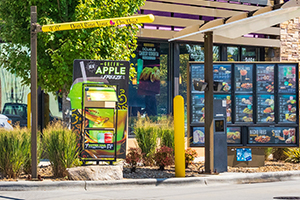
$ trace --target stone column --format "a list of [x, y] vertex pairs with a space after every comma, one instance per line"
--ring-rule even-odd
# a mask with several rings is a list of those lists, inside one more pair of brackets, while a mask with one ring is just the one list
[[300, 45], [299, 40], [300, 42], [299, 34], [300, 28], [299, 17], [298, 17], [285, 22], [280, 24], [281, 29], [280, 36], [281, 44], [281, 48], [280, 61], [284, 61], [299, 62], [300, 60]]

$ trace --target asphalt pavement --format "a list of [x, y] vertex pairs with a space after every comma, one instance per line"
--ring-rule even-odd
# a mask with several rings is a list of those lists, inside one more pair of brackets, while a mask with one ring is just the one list
[[216, 175], [212, 175], [204, 174], [200, 177], [166, 178], [168, 179], [128, 179], [109, 181], [52, 181], [48, 180], [40, 181], [26, 181], [22, 180], [14, 181], [0, 181], [0, 191], [17, 191], [40, 190], [46, 190], [73, 189], [82, 189], [82, 188], [86, 190], [96, 188], [120, 187], [153, 186], [157, 186], [164, 185], [162, 186], [175, 185], [187, 185], [191, 184], [208, 185], [240, 184], [258, 183], [267, 182], [283, 181], [292, 180], [296, 178], [300, 178], [300, 171], [284, 171], [280, 172], [274, 172], [252, 173], [229, 173], [227, 172]]

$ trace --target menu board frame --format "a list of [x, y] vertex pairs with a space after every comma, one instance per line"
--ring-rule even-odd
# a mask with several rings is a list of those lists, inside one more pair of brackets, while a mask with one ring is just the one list
[[[226, 92], [222, 91], [218, 92], [214, 92], [214, 95], [229, 95], [231, 98], [231, 123], [227, 123], [227, 127], [240, 127], [241, 131], [240, 136], [240, 143], [228, 143], [228, 146], [235, 147], [248, 147], [246, 146], [255, 147], [299, 147], [299, 78], [299, 67], [298, 63], [284, 62], [214, 62], [213, 65], [231, 65], [231, 86], [230, 90]], [[283, 129], [287, 127], [295, 128], [296, 132], [295, 137], [297, 142], [293, 143], [249, 143], [248, 139], [249, 137], [249, 127], [254, 127], [263, 129], [267, 127], [275, 127], [275, 129]], [[193, 110], [192, 95], [195, 94], [205, 94], [202, 92], [192, 90], [191, 69], [194, 64], [205, 66], [203, 62], [190, 62], [188, 65], [188, 72], [187, 109], [188, 117], [187, 121], [188, 125], [188, 136], [190, 139], [190, 146], [204, 147], [204, 144], [192, 144], [193, 138], [192, 131], [194, 127], [204, 127], [204, 122], [193, 122], [192, 115]], [[252, 105], [253, 109], [253, 122], [237, 122], [236, 116], [237, 108], [236, 95], [252, 95], [253, 100]], [[252, 65], [252, 91], [236, 91], [236, 71], [235, 69], [236, 65]], [[292, 68], [292, 75], [295, 76], [295, 93], [287, 92], [281, 92], [279, 89], [279, 65], [283, 67], [286, 65], [288, 67], [295, 67], [295, 69]], [[260, 102], [258, 102], [258, 98], [265, 100], [262, 96], [272, 95], [275, 98], [273, 103], [274, 107], [272, 113], [274, 113], [274, 120], [258, 121], [263, 117], [258, 114], [259, 109], [267, 112], [266, 108], [261, 108]], [[257, 81], [258, 77], [257, 72], [263, 70], [263, 66], [274, 66], [274, 78], [267, 79], [266, 84], [268, 83], [268, 88], [262, 90], [263, 85]], [[293, 104], [294, 106], [290, 109], [291, 105], [288, 108], [282, 109], [279, 97], [283, 95], [294, 95]], [[280, 120], [288, 110], [292, 115], [292, 120], [286, 121]], [[266, 78], [266, 77], [260, 73], [261, 78]], [[270, 81], [274, 79], [273, 83]], [[259, 70], [257, 66], [260, 66]]]

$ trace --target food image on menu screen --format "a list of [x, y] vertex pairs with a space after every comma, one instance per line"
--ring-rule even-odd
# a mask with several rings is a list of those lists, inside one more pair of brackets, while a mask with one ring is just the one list
[[279, 106], [280, 104], [279, 111], [279, 122], [296, 122], [296, 116], [297, 108], [296, 99], [296, 95], [279, 95]]
[[214, 81], [218, 82], [222, 82], [222, 86], [221, 91], [224, 92], [229, 92], [231, 89], [231, 65], [217, 64], [219, 65], [213, 65], [213, 76]]
[[274, 95], [258, 95], [257, 98], [257, 121], [260, 122], [273, 122], [275, 121], [274, 108]]
[[204, 142], [204, 136], [205, 138], [204, 133], [205, 133], [204, 131], [204, 127], [193, 127], [193, 139], [192, 143], [195, 144], [204, 144], [205, 140]]
[[239, 127], [227, 127], [227, 143], [241, 143], [241, 128]]
[[257, 65], [257, 90], [260, 94], [260, 92], [274, 93], [274, 65], [264, 64], [261, 64]]
[[253, 99], [252, 95], [236, 95], [236, 105], [239, 105], [237, 106], [236, 107], [236, 122], [253, 122]]
[[283, 127], [272, 127], [274, 128], [268, 127], [249, 127], [249, 143], [259, 143], [284, 144], [295, 144], [296, 140], [295, 136], [296, 130], [295, 128]]
[[252, 74], [253, 69], [253, 65], [247, 64], [236, 64], [235, 67], [235, 75], [236, 87], [236, 91], [242, 91], [240, 92], [247, 91], [252, 91], [253, 87], [253, 72]]
[[[204, 65], [192, 65], [191, 68], [191, 83], [192, 83], [195, 81], [193, 80], [202, 81], [204, 82]], [[192, 90], [195, 90], [193, 84], [192, 85]]]
[[294, 93], [296, 90], [296, 66], [294, 65], [278, 65], [279, 67], [279, 93]]
[[204, 94], [192, 94], [192, 122], [199, 123], [204, 123]]
[[214, 95], [214, 99], [226, 100], [226, 110], [227, 122], [231, 122], [232, 121], [231, 112], [232, 114], [231, 101], [231, 95]]

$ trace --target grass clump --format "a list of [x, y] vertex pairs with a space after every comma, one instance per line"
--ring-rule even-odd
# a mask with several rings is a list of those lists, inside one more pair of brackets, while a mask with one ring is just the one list
[[284, 153], [287, 157], [285, 160], [285, 162], [296, 163], [300, 163], [300, 148], [289, 148], [285, 150]]
[[54, 176], [57, 177], [66, 177], [67, 173], [66, 169], [75, 166], [78, 162], [78, 158], [79, 152], [78, 150], [76, 134], [74, 133], [66, 127], [65, 127], [59, 122], [51, 124], [43, 131], [43, 145], [47, 156], [51, 164]]
[[[152, 158], [155, 152], [155, 150], [157, 146], [157, 139], [158, 137], [156, 124], [151, 121], [148, 117], [143, 118], [139, 117], [136, 122], [134, 127], [134, 131], [138, 145], [142, 152], [144, 156], [144, 161], [146, 165], [151, 165]], [[149, 162], [149, 163], [146, 162], [150, 161]]]
[[11, 130], [0, 129], [0, 170], [3, 176], [9, 178], [14, 178], [14, 179], [18, 177], [24, 168], [24, 171], [28, 171], [28, 165], [31, 166], [31, 131], [26, 128], [15, 127]]

